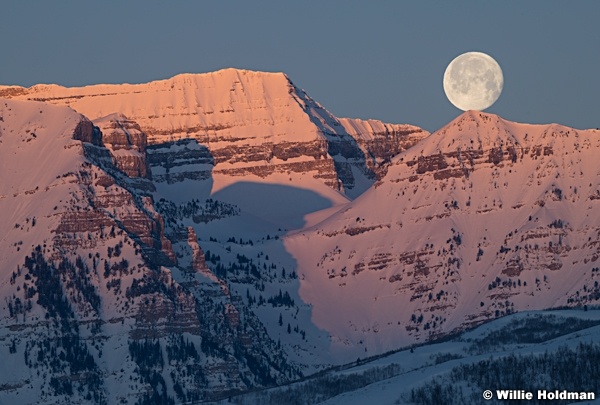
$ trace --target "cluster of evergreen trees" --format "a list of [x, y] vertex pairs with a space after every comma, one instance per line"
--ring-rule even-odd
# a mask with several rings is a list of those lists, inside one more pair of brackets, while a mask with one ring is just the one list
[[469, 354], [482, 354], [501, 349], [504, 345], [513, 344], [534, 344], [543, 342], [571, 333], [598, 325], [600, 325], [600, 321], [570, 317], [560, 317], [550, 314], [538, 314], [511, 320], [504, 328], [497, 330], [491, 332], [485, 336], [472, 342], [467, 350]]
[[171, 301], [175, 301], [178, 293], [178, 286], [172, 283], [168, 285], [160, 279], [160, 274], [155, 272], [150, 272], [142, 274], [144, 275], [140, 278], [134, 278], [130, 287], [126, 288], [126, 298], [131, 299], [144, 295], [159, 293], [163, 295]]
[[[78, 257], [74, 264], [65, 258], [56, 265], [46, 260], [42, 252], [42, 248], [38, 245], [31, 254], [25, 258], [23, 268], [18, 270], [18, 275], [25, 271], [24, 280], [34, 285], [27, 287], [26, 295], [29, 302], [37, 296], [36, 303], [46, 311], [46, 318], [50, 321], [44, 335], [26, 342], [24, 350], [24, 360], [26, 365], [33, 369], [50, 371], [48, 386], [53, 395], [73, 396], [76, 391], [87, 401], [102, 404], [106, 402], [101, 373], [85, 341], [81, 339], [78, 323], [71, 302], [67, 297], [67, 293], [79, 303], [84, 303], [84, 313], [89, 308], [99, 314], [101, 303], [101, 299], [90, 279], [90, 269], [82, 258]], [[10, 353], [17, 353], [16, 347]]]
[[295, 302], [286, 290], [283, 294], [279, 289], [279, 293], [267, 299], [267, 302], [271, 304], [273, 307], [277, 307], [284, 306], [289, 308], [295, 306]]
[[[557, 389], [575, 392], [600, 392], [600, 344], [592, 343], [581, 343], [574, 348], [563, 346], [552, 352], [548, 351], [541, 355], [511, 355], [458, 366], [452, 369], [448, 377], [437, 379], [411, 391], [408, 399], [416, 405], [446, 404], [450, 405], [481, 402], [481, 395], [484, 390], [517, 389], [533, 392], [542, 389], [552, 390]], [[535, 396], [530, 400], [515, 400], [510, 403], [537, 404], [546, 403]], [[557, 400], [552, 402], [561, 405], [570, 402]], [[465, 386], [474, 388], [472, 390], [460, 388]], [[493, 399], [490, 403], [496, 403]]]
[[393, 377], [399, 375], [402, 371], [402, 367], [396, 364], [392, 364], [384, 367], [378, 367], [370, 369], [360, 374], [336, 374], [332, 373], [300, 383], [281, 388], [254, 393], [231, 398], [230, 402], [240, 405], [254, 404], [275, 405], [285, 404], [288, 405], [309, 405], [321, 402], [340, 394], [353, 391], [366, 386], [372, 383]]
[[200, 200], [196, 199], [177, 205], [170, 201], [160, 198], [155, 205], [158, 212], [170, 223], [174, 224], [186, 218], [191, 218], [196, 223], [206, 223], [213, 220], [235, 216], [240, 214], [240, 210], [237, 206], [220, 201], [208, 199], [202, 204]]
[[134, 341], [129, 342], [129, 351], [132, 358], [138, 367], [138, 374], [143, 382], [147, 384], [150, 389], [150, 392], [145, 392], [139, 400], [137, 404], [174, 404], [176, 401], [167, 394], [167, 386], [162, 374], [164, 363], [160, 341], [151, 339], [146, 340]]

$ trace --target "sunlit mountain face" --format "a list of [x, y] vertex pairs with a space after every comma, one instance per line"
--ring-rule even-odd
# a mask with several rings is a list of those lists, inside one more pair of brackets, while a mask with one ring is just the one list
[[325, 369], [442, 338], [516, 312], [555, 307], [593, 306], [600, 295], [600, 219], [594, 214], [600, 199], [599, 131], [514, 123], [490, 114], [468, 111], [432, 135], [416, 126], [335, 117], [282, 74], [228, 69], [208, 74], [188, 74], [146, 84], [100, 85], [72, 88], [49, 85], [0, 87], [0, 295], [0, 353], [6, 361], [0, 367], [0, 403], [172, 403], [216, 399], [255, 389], [283, 385]]

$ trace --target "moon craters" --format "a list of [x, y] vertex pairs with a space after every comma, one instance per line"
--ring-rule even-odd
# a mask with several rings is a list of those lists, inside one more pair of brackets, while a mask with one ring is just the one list
[[443, 83], [445, 92], [450, 102], [458, 108], [465, 111], [470, 110], [483, 110], [491, 106], [499, 97], [502, 91], [503, 85], [503, 76], [501, 68], [495, 60], [486, 54], [478, 52], [468, 52], [457, 57], [449, 64], [445, 72]]

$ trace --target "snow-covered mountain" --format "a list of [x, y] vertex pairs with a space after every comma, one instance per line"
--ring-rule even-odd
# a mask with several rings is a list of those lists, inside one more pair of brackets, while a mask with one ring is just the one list
[[[194, 140], [209, 151], [214, 161], [213, 174], [214, 178], [213, 191], [223, 188], [242, 177], [247, 181], [273, 183], [275, 178], [300, 184], [318, 192], [320, 182], [335, 190], [341, 190], [351, 197], [359, 195], [373, 182], [380, 164], [428, 134], [420, 128], [409, 125], [386, 124], [375, 120], [338, 119], [313, 100], [301, 89], [295, 86], [285, 74], [260, 72], [235, 69], [227, 69], [207, 74], [181, 74], [170, 79], [141, 84], [97, 85], [75, 88], [67, 88], [55, 85], [38, 85], [28, 88], [13, 86], [0, 87], [0, 97], [27, 99], [69, 106], [93, 120], [118, 113], [137, 123], [147, 135], [149, 146], [182, 140]], [[185, 172], [182, 177], [191, 176], [186, 167], [180, 167], [170, 172]]]
[[374, 354], [413, 342], [421, 342], [516, 311], [596, 302], [599, 297], [600, 217], [596, 214], [600, 200], [600, 168], [597, 157], [600, 147], [600, 130], [581, 131], [558, 125], [532, 125], [512, 123], [494, 115], [471, 111], [465, 113], [412, 148], [394, 158], [385, 176], [370, 189], [339, 212], [313, 227], [286, 237], [284, 246], [297, 259], [301, 298], [312, 305], [314, 323], [331, 334], [333, 351]]
[[[415, 127], [345, 119], [343, 124], [297, 88], [284, 75], [230, 70], [204, 75], [186, 75], [145, 85], [99, 86], [68, 90], [57, 86], [1, 87], [2, 96], [32, 100], [2, 99], [0, 147], [4, 176], [0, 191], [1, 225], [5, 233], [0, 242], [3, 305], [0, 314], [1, 354], [11, 359], [0, 373], [0, 398], [4, 401], [59, 403], [74, 401], [144, 403], [175, 398], [179, 401], [215, 397], [242, 390], [285, 382], [333, 363], [327, 352], [328, 336], [310, 322], [310, 306], [300, 302], [293, 261], [280, 242], [287, 228], [299, 228], [325, 214], [306, 216], [322, 209], [336, 210], [373, 183], [392, 156], [428, 134]], [[227, 98], [238, 112], [221, 110]], [[178, 104], [174, 102], [187, 94], [196, 100]], [[228, 87], [242, 85], [241, 93], [234, 96]], [[199, 104], [216, 112], [198, 111]]]
[[284, 383], [319, 370], [436, 337], [519, 310], [592, 303], [600, 296], [595, 278], [600, 276], [600, 225], [593, 211], [600, 199], [599, 166], [594, 157], [600, 148], [600, 131], [512, 123], [490, 114], [468, 112], [432, 135], [414, 126], [336, 118], [282, 74], [229, 69], [208, 74], [180, 76], [147, 84], [99, 85], [77, 88], [43, 85], [30, 87], [0, 86], [0, 218], [0, 355], [8, 359], [0, 369], [0, 402], [40, 402], [150, 403], [218, 398], [237, 392]]
[[[194, 267], [179, 265], [170, 240], [165, 236], [164, 219], [155, 208], [152, 194], [155, 186], [146, 178], [126, 176], [118, 143], [113, 133], [106, 138], [113, 143], [104, 145], [101, 132], [86, 118], [68, 108], [30, 101], [2, 100], [0, 107], [0, 148], [3, 179], [0, 189], [2, 272], [0, 290], [3, 300], [0, 312], [1, 353], [5, 360], [0, 371], [0, 398], [8, 403], [39, 403], [92, 402], [101, 403], [166, 401], [168, 397], [190, 399], [285, 381], [299, 375], [297, 366], [289, 365], [280, 347], [267, 335], [263, 325], [207, 268], [193, 229], [189, 229], [188, 248], [194, 259]], [[139, 142], [133, 142], [136, 158], [145, 141], [145, 135], [139, 134]], [[123, 132], [137, 133], [131, 127]]]

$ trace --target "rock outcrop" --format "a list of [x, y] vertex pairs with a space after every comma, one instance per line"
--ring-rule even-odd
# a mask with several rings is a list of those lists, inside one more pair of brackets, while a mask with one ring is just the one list
[[79, 123], [74, 130], [73, 135], [73, 139], [92, 144], [98, 146], [102, 146], [101, 134], [98, 128], [95, 127], [91, 121], [84, 117], [82, 119]]
[[121, 114], [116, 113], [94, 120], [94, 123], [102, 133], [102, 138], [104, 145], [110, 150], [117, 167], [130, 177], [136, 177], [151, 178], [151, 173], [148, 166], [146, 158], [147, 137], [138, 124]]

